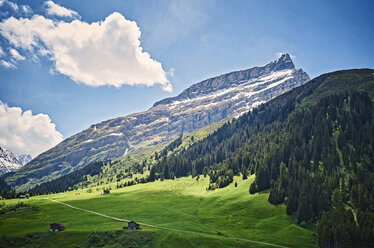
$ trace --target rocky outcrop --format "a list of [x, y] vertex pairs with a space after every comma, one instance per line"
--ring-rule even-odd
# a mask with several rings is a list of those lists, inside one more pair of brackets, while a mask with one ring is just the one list
[[289, 55], [284, 53], [280, 58], [264, 66], [255, 67], [245, 70], [233, 72], [209, 79], [193, 85], [175, 97], [165, 99], [155, 103], [153, 107], [146, 111], [125, 116], [98, 123], [60, 143], [59, 145], [40, 155], [7, 180], [12, 185], [23, 185], [27, 187], [60, 176], [94, 161], [111, 159], [123, 156], [126, 152], [138, 149], [146, 146], [168, 141], [182, 134], [186, 134], [223, 119], [236, 117], [269, 100], [283, 93], [303, 84], [309, 80], [308, 76], [302, 69], [296, 69]]
[[18, 157], [17, 157], [10, 151], [4, 148], [0, 148], [0, 175], [3, 174], [16, 171], [26, 164], [27, 162], [31, 160], [31, 156], [29, 155], [22, 155]]
[[289, 55], [284, 53], [280, 58], [263, 66], [258, 66], [250, 68], [245, 70], [237, 71], [229, 73], [223, 75], [208, 79], [193, 85], [187, 89], [183, 91], [180, 95], [171, 98], [167, 98], [155, 103], [154, 106], [162, 104], [169, 104], [175, 101], [178, 101], [195, 98], [199, 96], [213, 93], [223, 89], [229, 88], [234, 84], [239, 84], [244, 82], [250, 79], [258, 78], [276, 71], [289, 70], [296, 69]]
[[18, 158], [21, 163], [23, 166], [25, 165], [32, 160], [32, 159], [31, 155], [27, 154], [23, 154], [18, 157]]

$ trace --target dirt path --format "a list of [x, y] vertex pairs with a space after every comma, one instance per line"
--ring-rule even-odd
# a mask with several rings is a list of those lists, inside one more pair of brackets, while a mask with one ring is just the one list
[[[232, 240], [241, 241], [258, 244], [275, 247], [286, 248], [290, 248], [285, 246], [258, 241], [256, 241], [247, 239], [231, 237], [219, 236], [219, 235], [201, 232], [191, 231], [166, 227], [158, 226], [144, 223], [136, 222], [143, 226], [159, 229], [165, 230], [169, 230], [171, 231], [188, 233], [193, 234], [202, 235], [214, 237], [216, 238], [219, 237]], [[106, 215], [93, 211], [73, 206], [72, 205], [48, 198], [44, 198], [44, 199], [49, 200], [56, 203], [64, 205], [71, 208], [87, 212], [107, 218], [117, 221], [124, 222], [130, 222], [130, 220], [122, 219]]]

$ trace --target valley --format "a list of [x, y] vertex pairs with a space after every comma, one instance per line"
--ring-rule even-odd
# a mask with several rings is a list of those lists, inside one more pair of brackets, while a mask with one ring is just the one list
[[[373, 169], [374, 123], [373, 119], [374, 73], [371, 69], [337, 71], [322, 75], [273, 99], [234, 119], [220, 121], [170, 141], [138, 149], [116, 159], [91, 163], [77, 170], [24, 191], [29, 199], [9, 199], [2, 202], [2, 213], [0, 217], [0, 232], [5, 235], [2, 241], [7, 246], [13, 242], [19, 242], [19, 246], [32, 247], [35, 242], [45, 246], [63, 237], [64, 247], [94, 247], [94, 245], [112, 247], [118, 246], [121, 240], [132, 243], [134, 247], [269, 247], [324, 247], [333, 242], [340, 242], [350, 248], [356, 243], [361, 247], [370, 247], [373, 221]], [[62, 234], [46, 233], [51, 222], [62, 222], [67, 228]], [[142, 224], [141, 230], [133, 232], [120, 231], [130, 219]], [[11, 191], [2, 177], [0, 183], [5, 185], [1, 195], [6, 198], [21, 197], [21, 192]], [[345, 233], [345, 240], [340, 240], [339, 233]]]
[[[48, 232], [49, 224], [53, 222], [62, 222], [66, 227], [66, 231], [50, 234], [40, 240], [42, 245], [50, 244], [53, 248], [63, 244], [66, 247], [74, 247], [85, 242], [91, 232], [100, 232], [121, 230], [126, 223], [116, 221], [75, 209], [49, 201], [53, 199], [81, 208], [87, 209], [107, 215], [171, 229], [183, 230], [183, 232], [142, 226], [140, 232], [152, 234], [152, 240], [145, 247], [215, 247], [219, 246], [234, 247], [273, 247], [268, 245], [259, 244], [241, 239], [263, 242], [289, 247], [315, 247], [315, 241], [312, 232], [299, 226], [293, 222], [291, 217], [287, 216], [283, 205], [275, 206], [266, 202], [270, 191], [265, 191], [260, 194], [248, 195], [249, 184], [254, 181], [254, 175], [245, 180], [240, 177], [235, 177], [236, 187], [232, 184], [225, 188], [212, 191], [205, 190], [209, 184], [209, 178], [201, 177], [197, 182], [195, 178], [187, 177], [137, 185], [120, 189], [114, 189], [115, 184], [104, 186], [113, 188], [109, 195], [102, 195], [102, 191], [87, 193], [85, 189], [81, 189], [54, 195], [36, 196], [24, 201], [27, 205], [36, 206], [38, 210], [25, 210], [30, 212], [26, 214], [21, 212], [10, 212], [0, 216], [0, 231], [3, 235], [18, 236], [23, 236], [27, 234], [42, 235]], [[6, 204], [14, 204], [20, 200], [8, 200]]]
[[301, 69], [296, 69], [294, 64], [289, 54], [282, 54], [279, 58], [262, 66], [257, 66], [239, 71], [230, 72], [219, 76], [204, 80], [191, 86], [175, 97], [167, 98], [155, 103], [149, 110], [108, 120], [92, 125], [88, 128], [68, 138], [49, 150], [41, 154], [31, 161], [27, 167], [19, 170], [13, 175], [6, 178], [7, 183], [20, 191], [30, 188], [38, 184], [60, 177], [83, 167], [92, 162], [111, 160], [121, 157], [128, 153], [147, 147], [169, 142], [181, 135], [185, 135], [214, 123], [238, 117], [261, 104], [270, 100], [279, 95], [305, 83], [309, 80], [309, 76]]
[[0, 0], [0, 248], [248, 248], [374, 248], [374, 88], [373, 39], [374, 1], [248, 1], [196, 0], [58, 1], [50, 0], [32, 1]]

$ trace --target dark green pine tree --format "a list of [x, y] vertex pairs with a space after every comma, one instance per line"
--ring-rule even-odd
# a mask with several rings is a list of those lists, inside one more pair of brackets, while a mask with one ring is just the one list
[[151, 182], [155, 181], [155, 168], [156, 167], [152, 166], [150, 172], [150, 174], [148, 178], [149, 178], [148, 181]]

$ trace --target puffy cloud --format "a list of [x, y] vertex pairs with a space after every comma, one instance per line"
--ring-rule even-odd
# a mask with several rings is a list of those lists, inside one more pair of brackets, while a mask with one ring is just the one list
[[61, 142], [63, 139], [62, 135], [57, 131], [54, 123], [52, 123], [50, 117], [46, 114], [41, 114], [33, 115], [30, 109], [23, 112], [21, 108], [17, 107], [10, 107], [0, 101], [0, 146], [2, 146], [18, 155], [23, 154], [29, 154], [34, 157]]
[[3, 60], [0, 60], [0, 63], [3, 67], [12, 69], [16, 69], [17, 67], [11, 62]]
[[19, 54], [17, 50], [13, 49], [10, 49], [11, 56], [16, 60], [25, 60], [25, 57]]
[[1, 58], [4, 54], [4, 52], [2, 48], [0, 46], [0, 56]]
[[70, 9], [68, 9], [55, 3], [52, 1], [47, 1], [45, 4], [47, 13], [50, 15], [54, 15], [62, 17], [80, 17], [78, 13], [77, 12]]
[[70, 22], [52, 20], [36, 14], [31, 18], [22, 18], [18, 19], [11, 17], [0, 23], [0, 32], [13, 46], [27, 50], [35, 54], [47, 56], [55, 63], [55, 71], [68, 76], [73, 80], [91, 86], [101, 86], [108, 85], [119, 87], [125, 84], [130, 85], [142, 85], [151, 86], [160, 83], [165, 91], [172, 92], [172, 86], [168, 80], [160, 62], [153, 60], [148, 53], [143, 51], [140, 41], [141, 32], [136, 22], [127, 20], [120, 13], [114, 12], [103, 21], [90, 23], [74, 20]]

